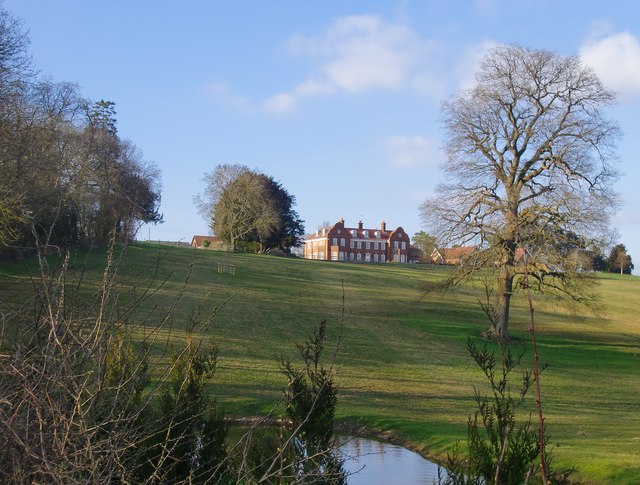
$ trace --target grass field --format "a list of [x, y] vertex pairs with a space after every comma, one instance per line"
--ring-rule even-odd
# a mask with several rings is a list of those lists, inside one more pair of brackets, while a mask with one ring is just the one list
[[[170, 338], [177, 346], [183, 335], [179, 328], [184, 326], [192, 309], [205, 300], [219, 306], [211, 333], [220, 348], [218, 372], [212, 390], [228, 416], [244, 416], [269, 412], [280, 397], [284, 381], [278, 369], [278, 357], [296, 358], [295, 343], [305, 338], [323, 318], [329, 323], [331, 353], [338, 335], [344, 311], [344, 324], [336, 365], [336, 380], [340, 387], [337, 418], [405, 438], [415, 449], [441, 459], [457, 440], [465, 440], [467, 416], [474, 410], [473, 389], [486, 390], [484, 379], [466, 351], [467, 337], [478, 338], [487, 324], [478, 304], [482, 292], [470, 286], [453, 291], [424, 295], [423, 284], [445, 278], [447, 269], [406, 265], [372, 265], [322, 262], [249, 254], [236, 254], [140, 244], [130, 248], [119, 273], [125, 287], [130, 276], [138, 288], [166, 283], [144, 303], [138, 316], [152, 328], [189, 280], [177, 307]], [[599, 317], [580, 309], [568, 309], [556, 301], [535, 297], [540, 360], [549, 364], [542, 377], [543, 406], [552, 442], [560, 445], [555, 451], [555, 466], [577, 468], [576, 478], [585, 483], [640, 484], [640, 277], [598, 274], [595, 278], [601, 301]], [[0, 266], [0, 304], [4, 315], [32, 292], [25, 264]], [[528, 342], [528, 315], [524, 298], [515, 297], [510, 330], [515, 342]], [[101, 251], [71, 261], [85, 268], [84, 286], [98, 286], [106, 256]], [[235, 275], [217, 272], [219, 263], [235, 265]], [[531, 351], [526, 352], [525, 365], [532, 365]], [[528, 403], [533, 411], [533, 394]]]

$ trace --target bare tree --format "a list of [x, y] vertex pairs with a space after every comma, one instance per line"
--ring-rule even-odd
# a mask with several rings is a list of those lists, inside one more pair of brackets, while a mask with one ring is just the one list
[[508, 338], [510, 296], [523, 280], [523, 251], [527, 252], [530, 273], [537, 278], [537, 289], [555, 290], [584, 302], [592, 297], [566, 257], [565, 241], [569, 235], [593, 239], [606, 232], [610, 215], [618, 204], [610, 185], [617, 175], [612, 165], [616, 158], [614, 150], [619, 134], [617, 125], [604, 117], [602, 109], [614, 102], [614, 95], [605, 89], [593, 71], [582, 64], [578, 58], [514, 46], [500, 46], [488, 53], [482, 62], [473, 88], [458, 94], [442, 106], [447, 162], [444, 169], [448, 182], [438, 187], [436, 197], [425, 202], [421, 208], [424, 223], [440, 241], [452, 244], [473, 244], [479, 246], [474, 256], [451, 277], [451, 283], [467, 279], [480, 267], [494, 271], [495, 293], [490, 304], [494, 330], [500, 338]]

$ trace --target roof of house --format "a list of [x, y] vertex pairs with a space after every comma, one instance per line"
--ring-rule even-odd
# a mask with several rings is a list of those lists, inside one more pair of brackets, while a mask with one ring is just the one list
[[465, 258], [469, 256], [472, 252], [476, 250], [476, 246], [460, 246], [456, 247], [450, 248], [445, 248], [435, 249], [432, 254], [437, 253], [442, 259], [447, 260], [457, 260]]
[[[367, 239], [375, 239], [388, 240], [396, 233], [402, 231], [403, 234], [406, 234], [402, 227], [382, 230], [382, 227], [370, 228], [348, 227], [344, 226], [344, 219], [325, 229], [325, 234], [322, 236], [322, 229], [314, 233], [305, 236], [306, 239], [313, 239], [319, 237], [328, 237], [332, 230], [337, 227], [348, 232], [351, 237]], [[382, 224], [386, 226], [383, 220]]]
[[199, 247], [202, 246], [205, 240], [211, 242], [209, 243], [219, 242], [220, 240], [217, 236], [209, 235], [205, 236], [199, 235], [194, 235], [192, 239], [191, 245]]

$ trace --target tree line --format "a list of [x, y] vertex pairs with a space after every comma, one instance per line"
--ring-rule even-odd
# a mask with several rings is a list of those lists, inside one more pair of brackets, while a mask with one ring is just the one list
[[29, 38], [21, 22], [0, 7], [0, 256], [4, 259], [15, 257], [26, 249], [38, 246], [77, 247], [92, 245], [105, 245], [113, 234], [120, 240], [130, 239], [141, 222], [162, 222], [162, 217], [158, 210], [160, 201], [160, 174], [154, 165], [145, 160], [142, 153], [132, 142], [119, 137], [114, 102], [101, 100], [94, 102], [82, 97], [78, 85], [68, 82], [53, 82], [39, 76], [28, 53]]
[[[625, 274], [631, 274], [634, 268], [633, 261], [624, 244], [620, 243], [613, 245], [607, 257], [602, 248], [581, 238], [574, 234], [568, 234], [563, 239], [558, 239], [557, 243], [566, 258], [572, 261], [573, 266], [580, 271], [593, 272], [607, 272]], [[421, 251], [421, 263], [433, 263], [432, 254], [435, 250], [443, 247], [438, 241], [436, 237], [431, 235], [424, 231], [419, 231], [412, 236], [412, 244]]]

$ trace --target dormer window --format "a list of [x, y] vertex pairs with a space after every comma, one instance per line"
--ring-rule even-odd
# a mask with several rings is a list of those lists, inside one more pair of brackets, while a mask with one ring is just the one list
[[363, 233], [364, 237], [368, 237], [369, 235], [368, 230], [364, 230]]
[[357, 230], [351, 230], [351, 234], [353, 237], [357, 237]]
[[375, 231], [375, 236], [376, 238], [380, 238], [381, 236], [381, 232], [379, 231]]

